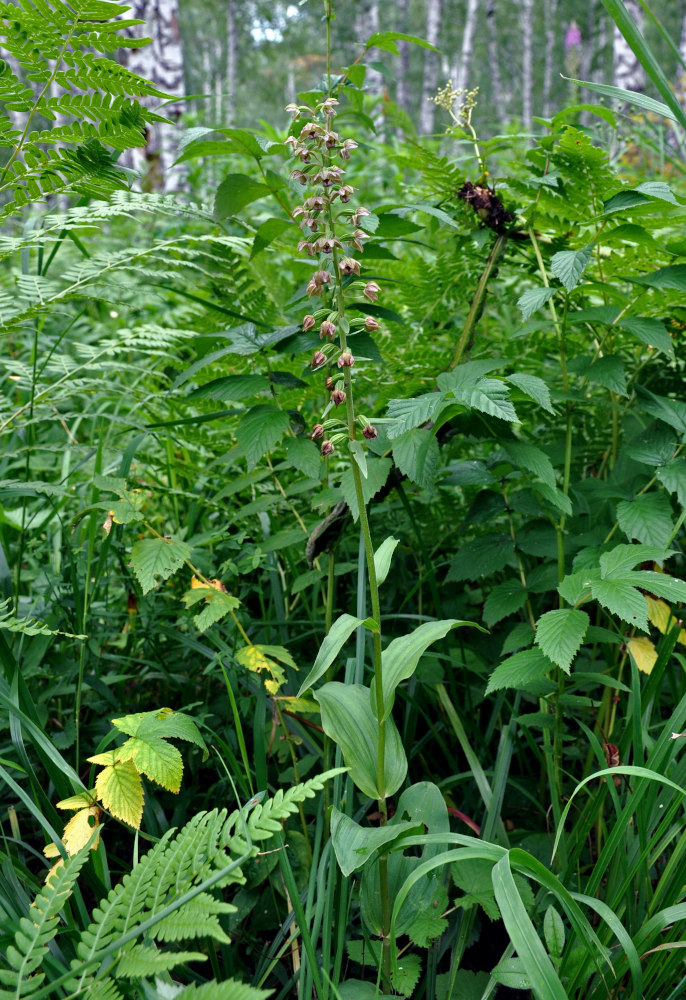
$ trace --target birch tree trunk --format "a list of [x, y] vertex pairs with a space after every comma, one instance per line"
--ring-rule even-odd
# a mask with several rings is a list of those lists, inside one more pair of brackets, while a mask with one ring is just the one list
[[[409, 42], [397, 42], [400, 55], [395, 100], [399, 111], [404, 114], [409, 115], [410, 101], [410, 95], [408, 82], [410, 67], [410, 57]], [[396, 7], [397, 15], [397, 30], [403, 33], [409, 33], [409, 0], [398, 0]], [[403, 130], [397, 129], [398, 139], [402, 138]]]
[[[632, 91], [643, 91], [645, 86], [645, 74], [644, 69], [615, 24], [613, 32], [613, 52], [614, 82], [615, 86]], [[638, 0], [624, 0], [627, 11], [641, 31], [643, 19], [643, 12]]]
[[500, 75], [500, 52], [498, 43], [497, 28], [495, 16], [495, 0], [486, 0], [486, 15], [488, 51], [492, 93], [492, 101], [499, 123], [504, 123], [506, 119], [506, 110]]
[[558, 32], [557, 17], [558, 0], [544, 0], [544, 26], [545, 42], [544, 65], [543, 94], [543, 113], [546, 118], [552, 114], [551, 97], [551, 92], [553, 69], [556, 53], [560, 49], [556, 45]]
[[533, 124], [533, 14], [534, 0], [520, 0], [520, 21], [522, 44], [522, 123], [525, 130], [531, 131]]
[[[152, 43], [141, 48], [127, 50], [126, 63], [131, 70], [149, 80], [159, 89], [169, 95], [181, 97], [185, 94], [183, 57], [178, 18], [178, 0], [132, 0], [130, 17], [143, 19], [146, 23], [128, 30], [131, 37], [151, 37]], [[175, 126], [162, 123], [154, 123], [148, 127], [145, 147], [139, 151], [134, 151], [133, 166], [137, 169], [146, 171], [143, 181], [144, 188], [171, 191], [179, 187], [183, 171], [173, 167], [177, 140]], [[182, 104], [168, 104], [163, 110], [164, 115], [174, 121], [181, 115]], [[157, 98], [142, 98], [142, 103], [154, 107], [160, 103]]]
[[235, 97], [237, 73], [237, 57], [238, 53], [237, 46], [236, 0], [227, 0], [227, 41], [226, 64], [226, 112], [227, 124], [232, 125], [235, 119]]
[[[355, 18], [355, 34], [358, 42], [363, 43], [373, 34], [379, 32], [379, 11], [378, 0], [357, 0], [357, 8]], [[368, 94], [376, 101], [383, 95], [383, 76], [379, 71], [368, 66], [366, 70], [365, 83]]]
[[[421, 97], [419, 129], [421, 133], [428, 134], [432, 132], [434, 127], [435, 105], [430, 99], [436, 93], [438, 78], [438, 60], [436, 54], [426, 50], [425, 56], [424, 69]], [[432, 45], [437, 45], [441, 26], [442, 14], [442, 0], [427, 0], [425, 37]]]
[[464, 91], [468, 90], [469, 74], [473, 51], [473, 44], [479, 5], [479, 0], [468, 0], [460, 54], [460, 60], [453, 79], [454, 89]]

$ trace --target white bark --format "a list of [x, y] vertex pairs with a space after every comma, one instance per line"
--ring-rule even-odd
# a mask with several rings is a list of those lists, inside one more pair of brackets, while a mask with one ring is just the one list
[[[395, 97], [397, 108], [405, 114], [409, 114], [410, 102], [409, 82], [408, 82], [410, 66], [410, 47], [408, 42], [397, 42], [400, 54]], [[398, 0], [396, 7], [397, 15], [397, 30], [404, 33], [408, 34], [409, 0]], [[400, 129], [400, 138], [403, 133]]]
[[[133, 0], [129, 16], [143, 19], [146, 23], [129, 30], [132, 37], [151, 37], [152, 43], [139, 49], [127, 50], [126, 63], [129, 69], [151, 81], [157, 88], [169, 95], [181, 97], [185, 94], [183, 56], [178, 19], [178, 0]], [[182, 175], [181, 169], [173, 167], [178, 139], [174, 124], [155, 123], [148, 129], [146, 146], [133, 157], [134, 167], [147, 173], [143, 182], [146, 187], [170, 191], [179, 188]], [[181, 103], [165, 105], [162, 113], [174, 122], [181, 115], [182, 107]], [[142, 103], [154, 108], [160, 103], [158, 99], [143, 98]]]
[[[613, 38], [613, 50], [614, 82], [615, 86], [632, 91], [643, 92], [645, 85], [645, 73], [638, 59], [631, 49], [616, 25], [614, 25]], [[640, 30], [643, 22], [643, 12], [638, 0], [624, 0], [627, 11]]]
[[[364, 44], [371, 35], [379, 32], [379, 9], [378, 0], [357, 0], [357, 6], [355, 18], [355, 34], [358, 42]], [[365, 78], [365, 84], [367, 92], [375, 101], [382, 97], [384, 88], [383, 83], [383, 75], [377, 70], [367, 66]], [[374, 50], [372, 50], [372, 62], [374, 59]]]
[[559, 32], [565, 30], [558, 24], [557, 15], [558, 0], [544, 0], [544, 27], [545, 41], [544, 64], [543, 95], [543, 110], [544, 116], [548, 117], [552, 114], [551, 105], [551, 90], [553, 70], [553, 64], [559, 51], [558, 38]]
[[522, 44], [522, 123], [525, 130], [531, 130], [533, 123], [533, 14], [534, 0], [520, 0], [520, 21]]
[[[424, 71], [421, 98], [419, 131], [425, 134], [433, 132], [436, 105], [429, 99], [436, 93], [438, 78], [438, 68], [437, 55], [427, 50], [425, 54]], [[426, 22], [425, 39], [437, 46], [440, 32], [442, 15], [442, 0], [427, 0], [426, 11]]]
[[[228, 125], [233, 124], [235, 117], [235, 97], [237, 73], [237, 55], [236, 0], [227, 0], [227, 31], [226, 76], [226, 115]], [[289, 101], [295, 98], [289, 97]]]
[[473, 44], [479, 6], [479, 0], [468, 0], [459, 61], [453, 80], [454, 89], [464, 91], [468, 89], [469, 75], [473, 51]]
[[506, 110], [500, 74], [500, 56], [495, 15], [495, 0], [486, 0], [486, 26], [490, 75], [491, 77], [492, 100], [499, 123], [504, 123], [506, 118]]

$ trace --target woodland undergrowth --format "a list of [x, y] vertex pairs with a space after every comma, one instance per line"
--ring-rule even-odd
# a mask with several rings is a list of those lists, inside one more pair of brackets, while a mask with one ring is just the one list
[[684, 993], [686, 726], [685, 628], [686, 400], [683, 393], [686, 269], [684, 165], [663, 153], [681, 142], [686, 119], [620, 0], [604, 0], [663, 101], [588, 83], [589, 101], [536, 121], [536, 135], [480, 135], [478, 94], [444, 86], [435, 97], [445, 134], [420, 138], [392, 106], [374, 106], [364, 86], [369, 61], [396, 67], [398, 43], [427, 44], [393, 32], [373, 35], [350, 67], [330, 64], [336, 11], [324, 2], [322, 85], [285, 109], [283, 130], [195, 127], [179, 134], [178, 168], [188, 171], [185, 191], [143, 193], [118, 154], [143, 143], [155, 89], [110, 58], [127, 40], [118, 3], [44, 3], [0, 6], [5, 61], [0, 69], [0, 337], [0, 693], [1, 747], [0, 996], [234, 1000], [370, 1000], [380, 992], [430, 1000], [536, 997], [540, 1000], [676, 1000]]

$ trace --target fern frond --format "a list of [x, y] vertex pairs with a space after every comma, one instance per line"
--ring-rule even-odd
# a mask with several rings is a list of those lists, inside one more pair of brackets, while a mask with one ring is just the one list
[[28, 997], [40, 987], [45, 978], [45, 973], [40, 970], [49, 947], [58, 930], [60, 912], [69, 898], [79, 873], [89, 853], [89, 847], [85, 847], [66, 861], [56, 866], [48, 877], [47, 882], [31, 906], [31, 918], [22, 917], [12, 945], [7, 948], [6, 955], [9, 969], [0, 969], [0, 983], [9, 988], [0, 990], [0, 1000], [9, 1000], [13, 998]]
[[122, 957], [119, 961], [117, 971], [118, 975], [127, 979], [136, 979], [157, 974], [168, 971], [183, 963], [193, 961], [207, 961], [207, 956], [198, 952], [176, 952], [168, 951], [162, 952], [150, 945], [133, 945]]
[[85, 639], [85, 635], [75, 635], [52, 629], [47, 625], [33, 618], [26, 617], [19, 619], [13, 614], [10, 607], [11, 599], [0, 602], [0, 630], [5, 630], [30, 636], [43, 635], [63, 635], [70, 638]]
[[199, 986], [192, 984], [184, 989], [176, 996], [176, 1000], [263, 1000], [272, 995], [273, 991], [260, 989], [234, 980], [225, 980], [221, 982], [209, 982]]

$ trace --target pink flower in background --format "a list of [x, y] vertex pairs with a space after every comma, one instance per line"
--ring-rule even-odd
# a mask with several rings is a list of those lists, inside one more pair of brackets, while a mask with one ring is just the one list
[[573, 47], [580, 47], [582, 42], [581, 34], [577, 23], [573, 18], [570, 22], [565, 38], [565, 50], [568, 50]]

